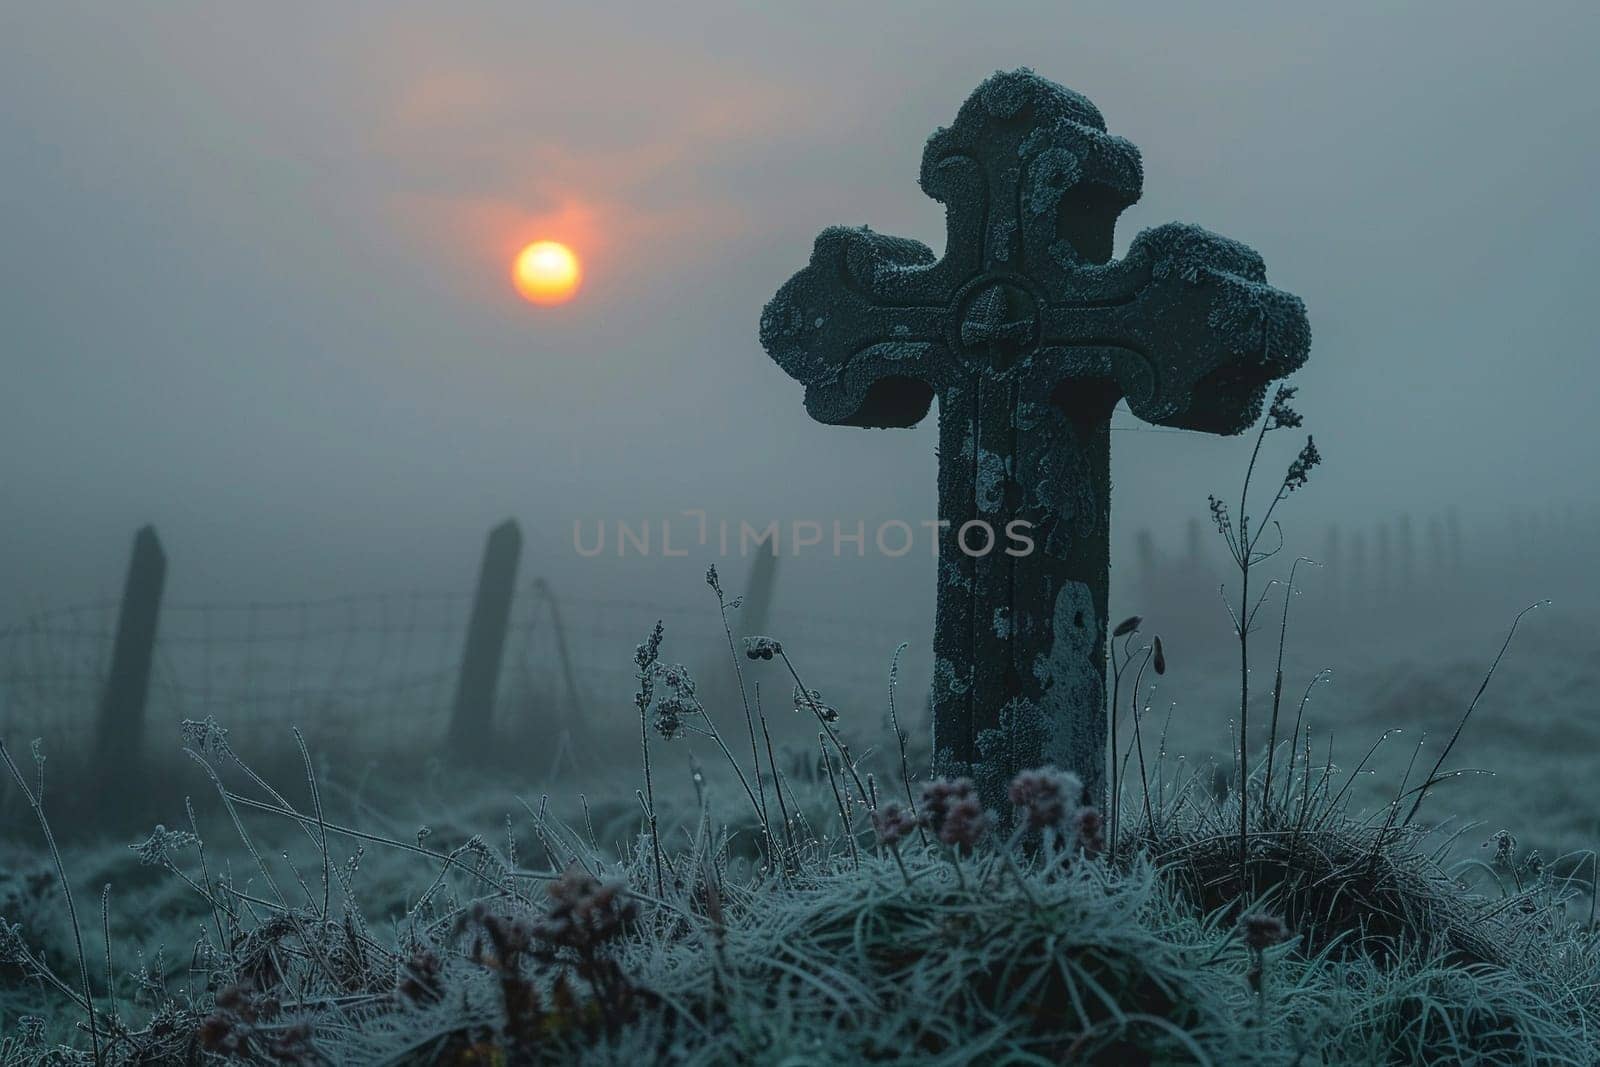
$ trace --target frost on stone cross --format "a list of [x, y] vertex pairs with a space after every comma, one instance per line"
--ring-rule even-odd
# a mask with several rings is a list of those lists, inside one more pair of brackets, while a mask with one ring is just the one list
[[[805, 408], [822, 423], [869, 427], [911, 427], [939, 400], [940, 559], [935, 642], [934, 733], [936, 773], [971, 776], [992, 805], [1013, 773], [1048, 762], [1073, 769], [1095, 793], [1104, 784], [1106, 625], [1109, 570], [1110, 415], [1119, 399], [1150, 423], [1220, 434], [1236, 434], [1257, 419], [1268, 383], [1297, 369], [1307, 357], [1311, 335], [1301, 301], [1266, 284], [1263, 259], [1240, 243], [1189, 225], [1167, 224], [1137, 235], [1124, 259], [1112, 261], [1114, 221], [1141, 194], [1142, 168], [1136, 147], [1108, 133], [1099, 111], [1085, 97], [1023, 70], [993, 75], [968, 98], [951, 126], [934, 132], [922, 156], [920, 187], [946, 207], [947, 242], [942, 259], [921, 243], [859, 228], [832, 227], [818, 235], [809, 264], [780, 289], [761, 315], [761, 343], [782, 369], [805, 386]], [[975, 520], [996, 533], [987, 555], [969, 555], [959, 540], [962, 526]], [[1013, 521], [1027, 523], [1033, 551], [1010, 556], [1004, 530]], [[987, 538], [974, 532], [966, 547], [978, 552]]]

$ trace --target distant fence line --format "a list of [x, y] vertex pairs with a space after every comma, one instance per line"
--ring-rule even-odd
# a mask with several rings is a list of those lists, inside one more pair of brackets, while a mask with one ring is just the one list
[[[147, 723], [165, 730], [181, 719], [213, 716], [242, 738], [279, 744], [291, 722], [315, 742], [350, 741], [374, 748], [434, 743], [477, 749], [506, 727], [533, 721], [579, 726], [632, 713], [633, 649], [658, 617], [668, 625], [668, 657], [709, 672], [701, 690], [731, 700], [725, 641], [715, 607], [670, 606], [637, 599], [584, 597], [517, 574], [522, 534], [509, 520], [489, 532], [475, 592], [408, 591], [273, 602], [166, 604], [162, 598], [168, 562], [152, 527], [137, 532], [123, 598], [44, 611], [0, 632], [0, 735], [12, 740], [44, 735], [53, 748], [96, 752], [106, 773], [125, 773], [153, 743], [166, 748], [176, 733], [146, 739]], [[1275, 575], [1300, 554], [1322, 561], [1315, 615], [1334, 623], [1413, 598], [1470, 594], [1484, 575], [1567, 567], [1580, 574], [1600, 563], [1600, 521], [1569, 509], [1508, 520], [1499, 531], [1468, 530], [1455, 513], [1328, 525], [1313, 543], [1286, 548]], [[730, 595], [750, 594], [734, 621], [735, 634], [772, 629], [817, 666], [809, 683], [873, 709], [881, 706], [889, 656], [901, 640], [912, 641], [901, 674], [907, 708], [924, 698], [931, 674], [931, 616], [795, 613], [774, 605], [776, 559], [758, 554], [749, 576], [724, 575]], [[1163, 545], [1149, 529], [1132, 535], [1130, 556], [1119, 554], [1114, 599], [1162, 615], [1164, 625], [1217, 626], [1217, 586], [1229, 573], [1214, 531], [1193, 519], [1175, 546]], [[770, 705], [787, 699], [788, 686], [775, 672], [763, 694]]]
[[[704, 608], [560, 594], [543, 577], [517, 578], [521, 534], [509, 520], [489, 533], [477, 589], [471, 593], [420, 590], [270, 602], [167, 604], [148, 570], [160, 540], [148, 526], [136, 535], [124, 597], [40, 612], [0, 632], [0, 735], [12, 740], [44, 735], [53, 750], [95, 751], [106, 774], [125, 775], [141, 752], [174, 744], [178, 720], [214, 717], [238, 739], [281, 745], [292, 722], [316, 744], [349, 740], [374, 749], [432, 743], [468, 751], [485, 749], [497, 732], [534, 720], [575, 726], [632, 713], [633, 651], [658, 618], [667, 624], [666, 656], [707, 674], [731, 673], [721, 619], [708, 590]], [[729, 615], [737, 635], [770, 621], [827, 674], [811, 682], [842, 696], [881, 697], [894, 644], [909, 638], [907, 698], [917, 699], [915, 677], [932, 675], [926, 640], [930, 620], [787, 612], [772, 603], [776, 560], [759, 556], [749, 576], [724, 575], [730, 596], [749, 594], [740, 612]], [[713, 676], [702, 680], [702, 693], [725, 695]], [[764, 697], [786, 702], [787, 684]], [[162, 732], [146, 740], [147, 724]]]
[[[1284, 577], [1296, 557], [1305, 556], [1322, 565], [1314, 572], [1302, 569], [1296, 586], [1312, 592], [1301, 621], [1342, 626], [1405, 606], [1478, 608], [1485, 588], [1523, 588], [1529, 597], [1572, 595], [1600, 584], [1600, 515], [1588, 501], [1584, 506], [1569, 504], [1467, 522], [1454, 509], [1421, 517], [1405, 513], [1363, 522], [1334, 522], [1307, 536], [1288, 535], [1282, 553], [1266, 569], [1268, 577]], [[1130, 581], [1113, 584], [1113, 595], [1143, 611], [1155, 610], [1156, 603], [1180, 616], [1188, 614], [1216, 624], [1219, 583], [1237, 589], [1237, 573], [1215, 530], [1198, 519], [1189, 519], [1177, 544], [1162, 544], [1148, 528], [1134, 534], [1131, 556], [1114, 556], [1114, 564], [1128, 558]], [[1276, 547], [1275, 536], [1268, 533], [1260, 548]]]

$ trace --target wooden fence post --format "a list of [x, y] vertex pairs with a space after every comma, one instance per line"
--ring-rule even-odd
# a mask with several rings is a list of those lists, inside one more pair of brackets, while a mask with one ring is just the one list
[[489, 750], [493, 711], [514, 593], [522, 542], [521, 530], [512, 518], [495, 527], [487, 536], [462, 660], [450, 729], [451, 745], [460, 752], [475, 754]]
[[97, 739], [97, 754], [102, 774], [124, 777], [140, 760], [153, 658], [168, 562], [154, 527], [146, 524], [135, 536], [120, 607], [111, 665], [102, 698]]
[[1135, 538], [1135, 556], [1137, 571], [1135, 585], [1141, 599], [1148, 600], [1155, 594], [1158, 584], [1157, 574], [1159, 563], [1153, 533], [1149, 527], [1141, 527], [1137, 532]]
[[735, 636], [766, 635], [775, 591], [778, 557], [776, 552], [758, 551], [753, 559], [743, 606], [738, 616], [739, 633]]

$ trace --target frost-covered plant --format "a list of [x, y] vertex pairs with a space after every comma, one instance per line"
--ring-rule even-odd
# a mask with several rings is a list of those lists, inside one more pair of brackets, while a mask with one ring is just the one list
[[1241, 917], [1238, 924], [1242, 939], [1250, 954], [1251, 962], [1247, 977], [1248, 984], [1257, 997], [1258, 1005], [1264, 1005], [1266, 998], [1266, 950], [1284, 942], [1290, 936], [1288, 928], [1279, 917], [1263, 910], [1249, 913]]
[[[1311, 470], [1323, 461], [1311, 436], [1291, 463], [1259, 523], [1252, 527], [1253, 517], [1248, 511], [1249, 489], [1267, 432], [1301, 426], [1304, 418], [1290, 405], [1298, 389], [1279, 385], [1258, 432], [1240, 492], [1236, 527], [1227, 504], [1213, 495], [1208, 498], [1212, 520], [1240, 574], [1240, 590], [1237, 609], [1229, 605], [1234, 632], [1240, 647], [1240, 704], [1237, 783], [1239, 794], [1238, 852], [1241, 869], [1248, 863], [1248, 824], [1250, 764], [1248, 744], [1249, 636], [1270, 584], [1253, 606], [1250, 600], [1250, 571], [1275, 556], [1283, 547], [1281, 528], [1272, 519], [1277, 506], [1296, 490], [1307, 484]], [[1277, 546], [1265, 551], [1260, 549], [1261, 537], [1269, 525], [1279, 533]]]
[[638, 686], [635, 696], [635, 705], [640, 717], [641, 731], [641, 749], [645, 790], [644, 797], [654, 860], [656, 889], [659, 896], [664, 885], [657, 813], [655, 809], [653, 782], [650, 765], [648, 716], [654, 701], [654, 683], [664, 631], [663, 623], [658, 620], [648, 638], [635, 648], [636, 675]]

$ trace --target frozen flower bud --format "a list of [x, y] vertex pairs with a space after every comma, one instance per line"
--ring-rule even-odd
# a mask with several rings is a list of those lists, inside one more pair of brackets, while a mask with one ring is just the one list
[[1283, 920], [1276, 916], [1265, 912], [1255, 912], [1243, 916], [1239, 921], [1239, 928], [1246, 946], [1255, 951], [1259, 951], [1287, 940], [1290, 932]]
[[1166, 660], [1164, 654], [1164, 648], [1161, 638], [1158, 634], [1154, 639], [1153, 666], [1155, 673], [1159, 676], [1164, 675], [1166, 667]]
[[708, 584], [720, 598], [722, 595], [722, 590], [719, 577], [716, 566], [713, 564], [708, 567], [705, 580]]
[[872, 825], [880, 844], [891, 849], [897, 848], [900, 843], [917, 829], [918, 822], [916, 817], [908, 810], [897, 802], [889, 802], [872, 813]]
[[796, 711], [812, 711], [824, 721], [830, 723], [837, 722], [839, 715], [837, 709], [821, 701], [820, 692], [816, 690], [806, 690], [796, 685], [793, 692], [794, 707]]
[[1113, 638], [1124, 636], [1137, 631], [1142, 624], [1142, 617], [1137, 615], [1133, 615], [1124, 620], [1115, 627], [1112, 633]]
[[780, 642], [773, 638], [765, 636], [748, 636], [743, 639], [745, 652], [748, 658], [753, 659], [772, 660], [775, 655], [781, 654], [783, 650]]
[[144, 842], [128, 846], [136, 853], [141, 865], [165, 865], [169, 863], [171, 851], [188, 847], [198, 842], [198, 838], [192, 833], [168, 830], [159, 823]]
[[1031, 831], [1062, 827], [1076, 808], [1083, 791], [1082, 781], [1074, 774], [1050, 767], [1020, 772], [1009, 785], [1008, 796], [1014, 808], [1025, 817], [1027, 828]]

